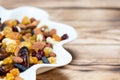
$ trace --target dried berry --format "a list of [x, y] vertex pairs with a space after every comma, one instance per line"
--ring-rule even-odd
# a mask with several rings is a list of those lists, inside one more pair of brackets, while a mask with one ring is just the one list
[[31, 51], [33, 57], [35, 57], [36, 56], [36, 52], [33, 48]]
[[65, 34], [60, 38], [63, 40], [64, 40], [68, 39], [68, 35], [66, 34]]

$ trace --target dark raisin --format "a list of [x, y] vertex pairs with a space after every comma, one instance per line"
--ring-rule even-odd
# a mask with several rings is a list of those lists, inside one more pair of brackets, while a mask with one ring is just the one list
[[18, 53], [19, 54], [17, 55], [23, 59], [23, 62], [21, 64], [26, 67], [29, 67], [29, 52], [27, 47], [22, 47]]
[[47, 58], [46, 57], [42, 57], [42, 61], [47, 64], [50, 64]]
[[12, 27], [12, 31], [15, 32], [19, 32], [17, 28], [18, 27], [13, 26], [15, 27]]
[[68, 35], [66, 34], [65, 34], [60, 38], [63, 40], [64, 40], [68, 39]]

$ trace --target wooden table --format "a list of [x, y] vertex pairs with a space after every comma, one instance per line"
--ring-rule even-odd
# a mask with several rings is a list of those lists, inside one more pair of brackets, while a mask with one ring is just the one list
[[10, 9], [11, 8], [13, 8], [26, 5], [40, 7], [38, 8], [42, 8], [47, 11], [50, 15], [50, 19], [59, 22], [67, 24], [72, 26], [77, 30], [78, 34], [78, 38], [75, 40], [63, 46], [71, 53], [73, 57], [73, 61], [70, 64], [63, 67], [57, 68], [48, 72], [38, 75], [37, 76], [37, 80], [120, 80], [120, 0], [0, 0], [0, 5]]

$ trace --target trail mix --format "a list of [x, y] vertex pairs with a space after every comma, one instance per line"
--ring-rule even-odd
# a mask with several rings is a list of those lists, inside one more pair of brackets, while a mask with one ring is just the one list
[[53, 45], [63, 40], [65, 40], [69, 37], [68, 36], [67, 34], [63, 34], [63, 36], [61, 36], [57, 35], [57, 33], [56, 29], [49, 29], [48, 26], [44, 25], [40, 27], [37, 27], [37, 26], [40, 22], [41, 21], [34, 19], [36, 18], [30, 18], [26, 16], [21, 20], [23, 21], [19, 22], [18, 20], [10, 19], [12, 20], [7, 20], [2, 23], [0, 18], [0, 78], [4, 78], [6, 80], [23, 80], [23, 79], [19, 77], [20, 72], [22, 72], [29, 68], [30, 67], [35, 64], [55, 64], [56, 62], [56, 55], [54, 51], [53, 53]]

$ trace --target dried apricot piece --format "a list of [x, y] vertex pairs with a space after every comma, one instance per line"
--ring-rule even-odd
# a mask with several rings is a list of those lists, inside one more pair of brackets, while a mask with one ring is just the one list
[[57, 34], [53, 34], [52, 37], [53, 38], [57, 41], [61, 41], [61, 36], [60, 38]]
[[4, 23], [5, 25], [11, 27], [16, 26], [18, 22], [16, 21], [18, 20], [6, 20]]
[[16, 40], [20, 40], [21, 36], [21, 34], [17, 32], [12, 32], [8, 34], [7, 33], [6, 37], [12, 39]]

